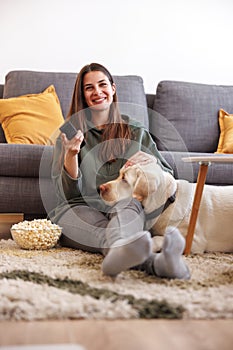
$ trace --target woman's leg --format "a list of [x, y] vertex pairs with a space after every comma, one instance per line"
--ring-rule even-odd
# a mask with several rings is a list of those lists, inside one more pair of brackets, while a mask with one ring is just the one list
[[187, 266], [183, 257], [183, 253], [185, 246], [185, 240], [177, 228], [173, 227], [169, 227], [167, 228], [161, 253], [152, 253], [149, 257], [144, 263], [140, 265], [135, 267], [135, 268], [146, 272], [150, 275], [155, 275], [159, 277], [185, 279], [190, 279], [190, 272], [188, 266]]
[[63, 228], [60, 242], [63, 245], [88, 251], [105, 253], [117, 241], [119, 246], [124, 244], [119, 242], [119, 240], [124, 239], [133, 241], [143, 235], [144, 217], [144, 212], [139, 201], [132, 199], [115, 204], [108, 213], [104, 214], [93, 208], [86, 206], [77, 206], [69, 209], [61, 218], [58, 223]]
[[63, 229], [62, 234], [60, 241], [61, 245], [66, 246], [77, 249], [81, 249], [85, 251], [96, 253], [100, 253], [104, 254], [106, 245], [106, 228], [109, 222], [109, 220], [105, 215], [93, 208], [86, 206], [75, 206], [77, 207], [70, 208], [61, 218], [58, 223]]
[[122, 202], [116, 206], [114, 210], [106, 216], [95, 209], [84, 206], [78, 206], [67, 211], [61, 218], [58, 223], [63, 229], [61, 240], [62, 245], [91, 252], [101, 253], [107, 255], [103, 262], [102, 268], [104, 273], [108, 275], [114, 276], [124, 270], [134, 267], [160, 277], [189, 279], [190, 275], [189, 270], [182, 257], [185, 241], [177, 229], [168, 230], [166, 234], [162, 252], [157, 254], [152, 253], [152, 241], [150, 235], [147, 231], [143, 231], [144, 223], [144, 213], [138, 200], [133, 200], [128, 203]]
[[102, 267], [104, 274], [112, 276], [115, 276], [122, 271], [144, 262], [148, 258], [152, 251], [152, 240], [149, 232], [143, 230], [144, 226], [145, 215], [140, 202], [135, 199], [119, 201], [111, 210], [111, 213], [108, 215], [110, 219], [106, 232], [108, 247], [110, 248], [108, 253], [103, 262]]
[[61, 245], [67, 246], [91, 252], [98, 252], [108, 256], [103, 261], [102, 269], [105, 274], [113, 276], [117, 275], [118, 273], [141, 263], [148, 258], [152, 250], [152, 240], [149, 232], [143, 231], [144, 221], [144, 212], [139, 201], [134, 199], [123, 201], [114, 206], [109, 213], [105, 215], [93, 208], [85, 206], [78, 206], [70, 209], [61, 218], [58, 223], [63, 229], [63, 233], [60, 241]]

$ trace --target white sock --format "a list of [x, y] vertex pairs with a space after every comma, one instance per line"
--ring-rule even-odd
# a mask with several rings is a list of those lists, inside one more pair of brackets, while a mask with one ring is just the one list
[[141, 231], [143, 232], [138, 232], [135, 236], [130, 238], [117, 240], [111, 247], [108, 253], [104, 259], [102, 265], [102, 270], [104, 274], [110, 276], [115, 277], [119, 273], [144, 262], [148, 258], [152, 251], [152, 241], [150, 233], [147, 231]]
[[190, 274], [189, 269], [185, 262], [183, 257], [183, 253], [185, 245], [185, 240], [177, 228], [173, 227], [169, 227], [166, 232], [164, 241], [161, 253], [157, 253], [154, 259], [153, 267], [157, 276], [162, 277], [171, 278], [186, 279], [190, 279]]

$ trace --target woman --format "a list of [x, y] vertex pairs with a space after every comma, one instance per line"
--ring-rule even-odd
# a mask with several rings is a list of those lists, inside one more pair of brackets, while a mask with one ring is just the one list
[[[183, 250], [183, 238], [178, 233], [169, 237], [170, 243], [166, 242], [166, 249], [161, 254], [152, 254], [152, 241], [150, 233], [143, 230], [145, 219], [143, 209], [139, 201], [132, 199], [120, 202], [112, 207], [107, 206], [100, 198], [98, 191], [100, 185], [117, 177], [120, 169], [124, 165], [129, 166], [136, 163], [144, 164], [155, 161], [155, 156], [164, 170], [172, 172], [172, 170], [160, 154], [148, 131], [138, 123], [121, 114], [118, 107], [116, 87], [112, 77], [108, 70], [100, 64], [93, 63], [83, 67], [78, 75], [74, 89], [71, 105], [67, 118], [77, 129], [76, 135], [70, 139], [63, 133], [57, 139], [54, 155], [53, 166], [53, 179], [59, 201], [58, 206], [50, 216], [52, 220], [62, 226], [63, 233], [60, 241], [62, 245], [93, 252], [97, 252], [105, 255], [102, 266], [103, 273], [110, 276], [115, 276], [122, 271], [136, 266], [152, 274], [173, 278], [188, 278], [188, 269], [180, 257]], [[169, 259], [165, 259], [165, 251], [169, 253]], [[177, 261], [180, 261], [179, 265], [177, 270]], [[172, 245], [174, 252], [170, 251]]]

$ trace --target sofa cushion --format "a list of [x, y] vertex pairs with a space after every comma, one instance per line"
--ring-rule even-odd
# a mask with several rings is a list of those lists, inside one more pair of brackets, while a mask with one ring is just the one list
[[[182, 179], [186, 180], [190, 182], [197, 182], [198, 174], [200, 165], [196, 162], [197, 163], [188, 163], [183, 161], [182, 158], [187, 157], [207, 156], [209, 157], [214, 154], [210, 153], [188, 152], [181, 152], [171, 151], [173, 152], [165, 151], [161, 151], [161, 154], [174, 170], [174, 177], [177, 179]], [[232, 178], [233, 180], [233, 167], [231, 163], [213, 163], [209, 166], [206, 179], [206, 184], [215, 185], [232, 185], [233, 183]]]
[[160, 150], [187, 151], [212, 153], [217, 150], [219, 135], [218, 111], [221, 107], [233, 114], [233, 86], [224, 86], [201, 84], [185, 82], [169, 81], [163, 81], [158, 84], [153, 108], [153, 112], [150, 116], [150, 130], [155, 139]]
[[[4, 213], [5, 212], [19, 213], [20, 212], [24, 213], [24, 219], [33, 219], [40, 216], [46, 217], [48, 211], [55, 207], [57, 201], [53, 193], [52, 187], [53, 185], [51, 179], [40, 179], [36, 178], [6, 177], [0, 177], [0, 193], [5, 194], [4, 199], [0, 201], [0, 212]], [[43, 202], [41, 196], [41, 187], [40, 182], [43, 181]], [[46, 202], [46, 210], [43, 203]]]
[[116, 84], [117, 90], [118, 99], [121, 113], [128, 115], [131, 118], [140, 122], [147, 128], [149, 127], [148, 115], [147, 102], [145, 93], [144, 89], [143, 80], [140, 76], [136, 76], [130, 75], [132, 76], [112, 76]]
[[47, 72], [25, 71], [12, 71], [7, 74], [5, 78], [5, 83], [3, 97], [4, 98], [16, 97], [21, 95], [42, 93], [49, 85], [54, 85], [56, 91], [60, 101], [62, 110], [64, 115], [67, 113], [71, 100], [73, 90], [77, 74], [73, 73], [65, 73]]
[[[64, 117], [67, 115], [71, 101], [74, 87], [77, 75], [77, 73], [69, 73], [25, 71], [11, 71], [6, 76], [3, 97], [5, 98], [14, 97], [26, 94], [39, 93], [45, 90], [50, 85], [54, 85], [61, 104], [62, 111]], [[142, 78], [134, 75], [130, 75], [128, 76], [113, 76], [115, 82], [117, 87], [118, 100], [119, 100], [121, 112], [124, 114], [129, 114], [129, 116], [143, 123], [148, 128], [148, 115], [146, 98]]]
[[53, 153], [53, 146], [34, 145], [28, 144], [10, 144], [0, 143], [0, 177], [13, 177], [17, 178], [28, 177], [39, 177], [51, 178], [51, 168]]
[[61, 110], [60, 103], [53, 85], [50, 85], [43, 93], [23, 95], [22, 96], [5, 99], [0, 99], [0, 122], [4, 131], [6, 139], [8, 143], [33, 144], [40, 144], [44, 145], [49, 144], [54, 144], [55, 138], [55, 133], [58, 129], [60, 125], [62, 125], [64, 121]]
[[217, 152], [215, 153], [233, 153], [233, 114], [228, 113], [222, 109], [219, 110], [219, 115], [220, 135]]

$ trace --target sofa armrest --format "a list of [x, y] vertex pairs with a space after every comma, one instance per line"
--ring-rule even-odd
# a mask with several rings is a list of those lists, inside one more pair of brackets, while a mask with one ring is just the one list
[[146, 94], [147, 107], [150, 109], [153, 109], [155, 97], [155, 94]]

